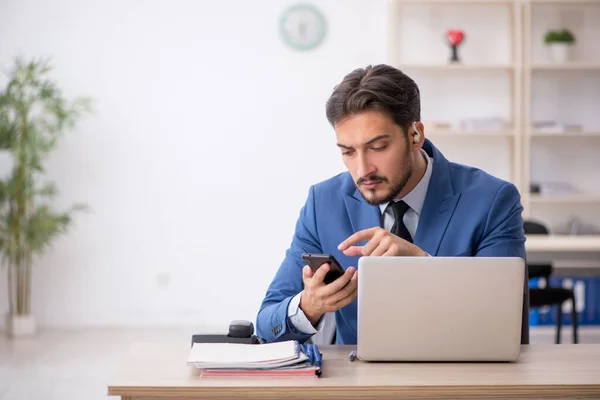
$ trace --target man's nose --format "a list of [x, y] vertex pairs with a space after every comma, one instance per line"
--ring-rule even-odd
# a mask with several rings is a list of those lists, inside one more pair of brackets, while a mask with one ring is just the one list
[[375, 167], [369, 163], [369, 162], [368, 158], [363, 156], [359, 156], [357, 162], [358, 160], [357, 170], [357, 174], [360, 178], [364, 178], [371, 174], [375, 171]]

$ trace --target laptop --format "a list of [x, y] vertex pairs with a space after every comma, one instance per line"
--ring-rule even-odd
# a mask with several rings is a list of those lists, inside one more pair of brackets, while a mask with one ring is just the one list
[[522, 258], [502, 257], [361, 257], [358, 263], [359, 276], [358, 285], [357, 357], [365, 361], [424, 361], [431, 362], [462, 361], [466, 362], [485, 361], [491, 362], [515, 361], [520, 357], [523, 295], [525, 274], [525, 262]]

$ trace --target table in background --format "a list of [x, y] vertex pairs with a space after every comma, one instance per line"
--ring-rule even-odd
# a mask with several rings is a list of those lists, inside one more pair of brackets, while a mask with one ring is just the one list
[[583, 260], [600, 261], [600, 235], [526, 235], [526, 242], [525, 244], [528, 262], [542, 262], [564, 260]]
[[186, 366], [189, 344], [174, 345], [162, 344], [135, 344], [128, 350], [121, 370], [108, 387], [108, 393], [130, 400], [189, 399], [336, 399], [464, 398], [500, 398], [504, 399], [547, 398], [600, 398], [600, 344], [523, 345], [519, 362], [513, 363], [368, 363], [360, 361], [350, 362], [347, 357], [353, 346], [321, 346], [324, 355], [323, 374], [320, 378], [256, 379], [221, 378], [200, 378], [196, 369]]

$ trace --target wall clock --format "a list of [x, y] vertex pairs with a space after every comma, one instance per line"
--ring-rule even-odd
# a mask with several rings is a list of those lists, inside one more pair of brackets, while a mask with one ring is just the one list
[[288, 46], [294, 49], [304, 51], [313, 49], [319, 46], [325, 38], [327, 30], [327, 24], [324, 16], [317, 8], [309, 4], [304, 3], [302, 4], [297, 4], [284, 11], [280, 19], [279, 28], [282, 39]]

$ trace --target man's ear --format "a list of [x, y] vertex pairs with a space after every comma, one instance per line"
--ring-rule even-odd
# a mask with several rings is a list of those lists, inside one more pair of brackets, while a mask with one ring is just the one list
[[421, 121], [417, 122], [415, 121], [412, 125], [413, 131], [411, 134], [412, 138], [412, 142], [413, 150], [417, 150], [420, 149], [425, 138], [424, 135], [424, 126]]

